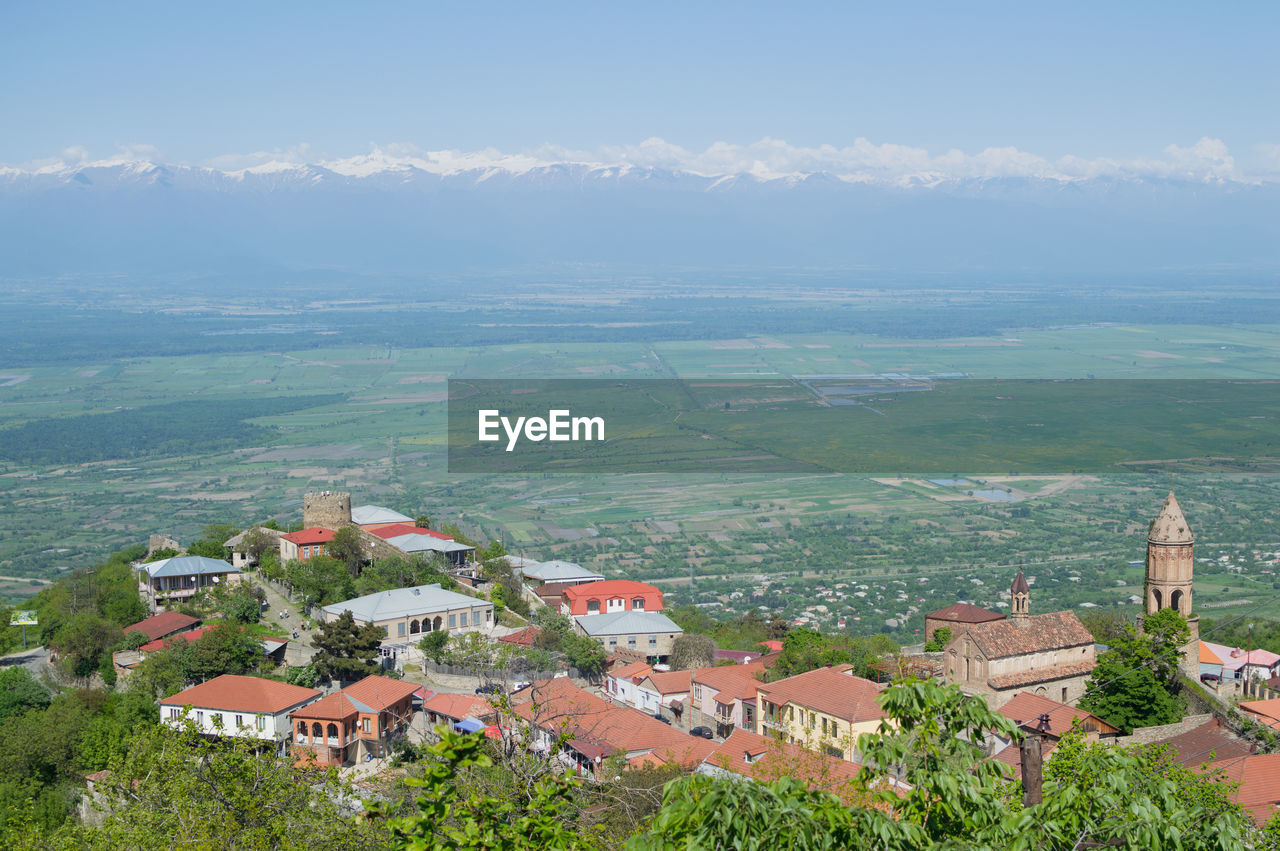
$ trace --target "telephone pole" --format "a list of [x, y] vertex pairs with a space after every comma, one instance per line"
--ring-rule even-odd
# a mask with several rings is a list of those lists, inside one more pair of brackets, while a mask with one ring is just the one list
[[1040, 714], [1036, 728], [1026, 729], [1027, 733], [1022, 741], [1020, 750], [1023, 793], [1023, 804], [1028, 807], [1040, 804], [1042, 800], [1043, 761], [1042, 756], [1042, 735], [1050, 729], [1049, 714]]

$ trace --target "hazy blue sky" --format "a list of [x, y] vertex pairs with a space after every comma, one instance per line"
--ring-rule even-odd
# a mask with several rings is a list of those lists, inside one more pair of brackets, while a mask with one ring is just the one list
[[77, 145], [100, 157], [127, 145], [153, 145], [170, 161], [199, 162], [218, 155], [307, 146], [320, 156], [341, 156], [400, 141], [427, 148], [527, 150], [548, 144], [584, 149], [634, 143], [656, 136], [694, 150], [721, 140], [743, 145], [770, 136], [798, 145], [849, 145], [857, 138], [942, 150], [1013, 146], [1044, 156], [1141, 157], [1206, 137], [1220, 139], [1243, 160], [1280, 141], [1278, 3], [1112, 3], [693, 3], [574, 4], [560, 3], [106, 3], [100, 4], [8, 3], [0, 16], [0, 164], [29, 162]]

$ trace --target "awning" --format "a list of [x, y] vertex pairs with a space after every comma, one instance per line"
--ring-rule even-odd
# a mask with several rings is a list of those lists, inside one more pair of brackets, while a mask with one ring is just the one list
[[453, 724], [453, 728], [461, 732], [472, 733], [482, 731], [486, 729], [487, 725], [477, 719], [471, 717], [467, 717]]

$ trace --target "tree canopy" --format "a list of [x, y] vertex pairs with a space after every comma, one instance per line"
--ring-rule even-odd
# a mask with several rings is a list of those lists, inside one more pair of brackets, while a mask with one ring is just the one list
[[334, 681], [353, 681], [378, 672], [379, 668], [376, 660], [381, 642], [385, 635], [382, 628], [372, 624], [357, 624], [351, 612], [345, 610], [336, 620], [320, 623], [313, 640], [319, 652], [312, 661], [317, 674], [323, 678]]

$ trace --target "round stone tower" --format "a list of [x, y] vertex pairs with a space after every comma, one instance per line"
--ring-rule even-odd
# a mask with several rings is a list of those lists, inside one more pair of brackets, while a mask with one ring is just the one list
[[1193, 593], [1193, 562], [1194, 538], [1176, 497], [1171, 490], [1158, 516], [1151, 522], [1147, 542], [1146, 573], [1144, 609], [1147, 616], [1164, 609], [1175, 609], [1187, 620], [1193, 649], [1198, 639], [1198, 618], [1192, 613]]
[[322, 491], [304, 494], [303, 503], [303, 528], [321, 527], [335, 530], [352, 523], [350, 492]]

